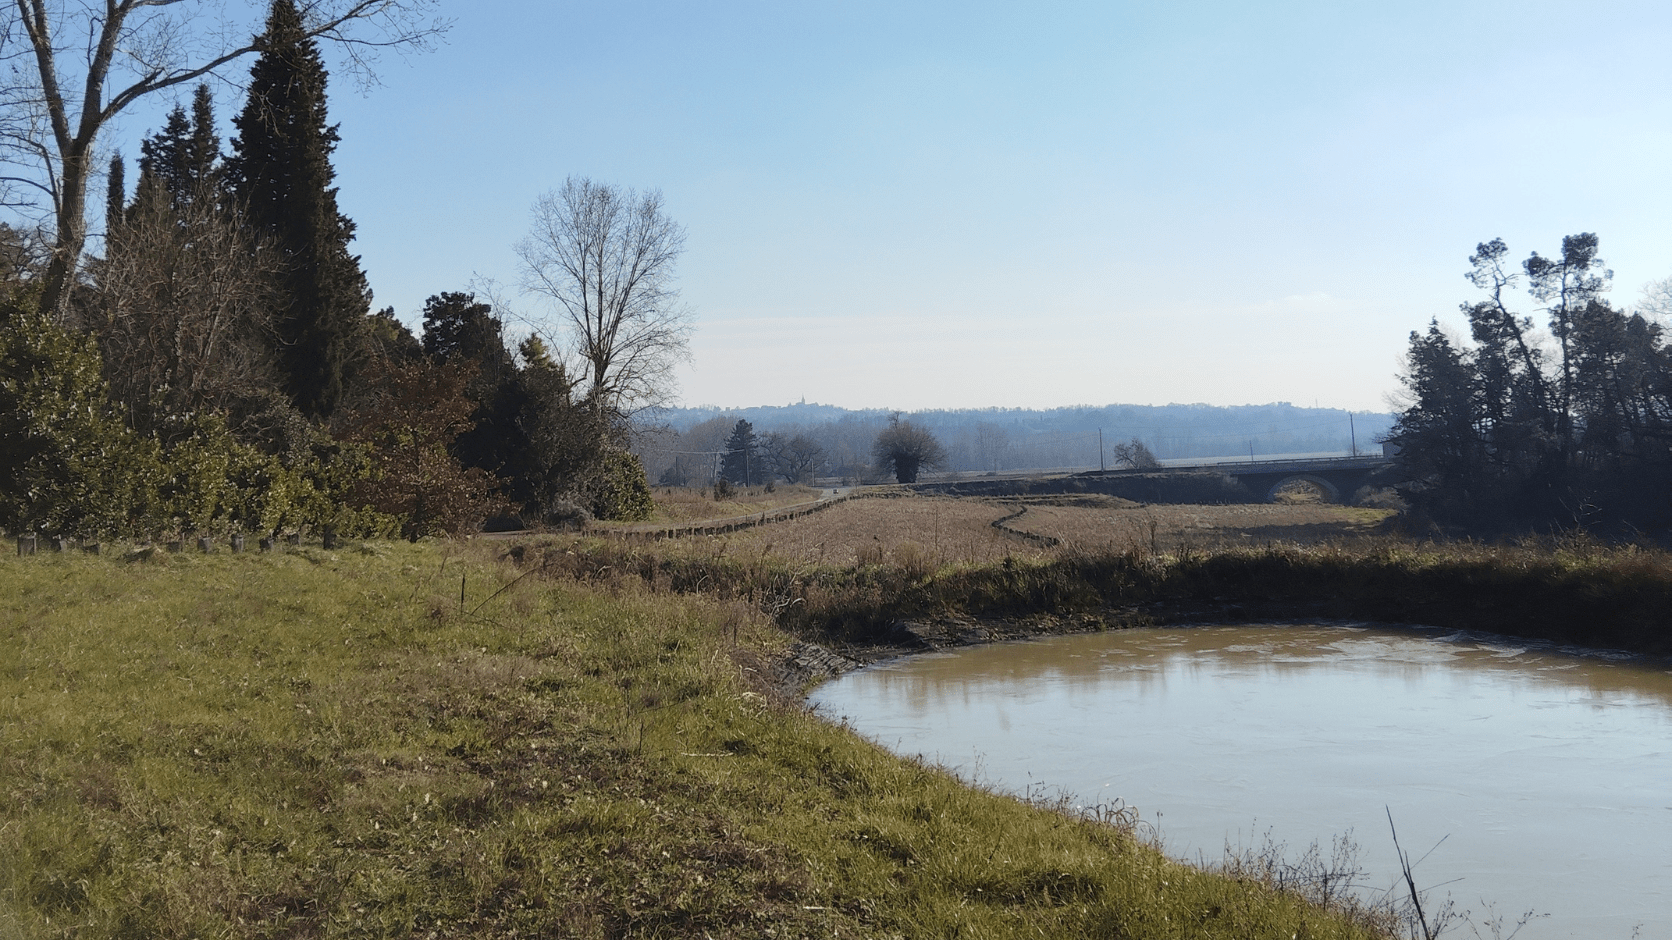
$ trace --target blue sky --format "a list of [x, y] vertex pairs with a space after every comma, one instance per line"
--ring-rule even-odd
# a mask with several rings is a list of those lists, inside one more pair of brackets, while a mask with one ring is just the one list
[[[661, 192], [689, 236], [679, 282], [694, 319], [690, 366], [679, 371], [683, 401], [731, 406], [817, 401], [852, 407], [921, 408], [1177, 402], [1307, 404], [1385, 411], [1408, 333], [1473, 296], [1463, 277], [1474, 244], [1501, 235], [1516, 255], [1558, 252], [1562, 235], [1594, 230], [1616, 275], [1615, 302], [1631, 304], [1645, 282], [1672, 274], [1672, 13], [1664, 3], [1302, 3], [516, 2], [444, 2], [455, 28], [435, 52], [383, 62], [381, 87], [362, 97], [344, 77], [332, 86], [341, 207], [359, 224], [359, 250], [377, 297], [413, 324], [425, 297], [487, 278], [516, 283], [514, 244], [527, 230], [533, 200], [571, 175]], [[124, 124], [130, 138], [156, 124], [139, 115]], [[223, 92], [223, 119], [239, 105]]]

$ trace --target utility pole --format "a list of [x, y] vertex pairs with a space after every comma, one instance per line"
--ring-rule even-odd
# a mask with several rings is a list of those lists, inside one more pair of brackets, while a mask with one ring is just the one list
[[1098, 432], [1099, 436], [1099, 440], [1100, 472], [1106, 472], [1106, 466], [1104, 452], [1103, 433], [1101, 427]]
[[1352, 413], [1348, 412], [1352, 445], [1352, 456], [1357, 458], [1356, 435], [1356, 429]]

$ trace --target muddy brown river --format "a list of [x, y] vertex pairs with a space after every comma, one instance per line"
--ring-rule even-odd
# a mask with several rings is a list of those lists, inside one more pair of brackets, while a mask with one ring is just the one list
[[1480, 921], [1490, 908], [1505, 917], [1505, 932], [1527, 910], [1541, 915], [1522, 928], [1518, 939], [1672, 937], [1672, 667], [1621, 656], [1581, 655], [1484, 634], [1354, 627], [1231, 626], [1127, 631], [977, 647], [891, 661], [833, 680], [810, 696], [818, 710], [899, 753], [921, 757], [981, 783], [1014, 793], [1068, 791], [1082, 803], [1124, 801], [1157, 827], [1167, 852], [1179, 858], [1218, 860], [1227, 844], [1251, 847], [1271, 838], [1298, 850], [1351, 832], [1372, 893], [1392, 886], [1398, 866], [1386, 815], [1391, 811], [1402, 846], [1417, 859], [1416, 881]]

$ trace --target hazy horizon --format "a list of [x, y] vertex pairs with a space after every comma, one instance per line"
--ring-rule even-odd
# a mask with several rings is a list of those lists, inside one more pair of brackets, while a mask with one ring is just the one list
[[686, 403], [663, 406], [672, 410], [710, 410], [729, 412], [765, 408], [823, 407], [856, 412], [900, 413], [905, 415], [930, 411], [967, 412], [1049, 411], [1081, 409], [1102, 409], [1128, 407], [1141, 408], [1230, 408], [1291, 407], [1318, 410], [1331, 410], [1361, 414], [1395, 415], [1399, 409], [1362, 410], [1345, 408], [1320, 402], [1309, 405], [1287, 401], [1245, 402], [1222, 404], [1203, 402], [1161, 402], [1157, 403], [1117, 402], [1096, 403], [1082, 402], [1036, 406], [978, 405], [908, 409], [886, 406], [851, 407], [832, 402], [798, 400], [780, 404], [770, 403], [720, 405], [714, 402]]
[[[1202, 404], [1077, 406], [1046, 409], [925, 409], [906, 413], [912, 422], [932, 434], [947, 451], [947, 471], [987, 471], [1108, 466], [1115, 446], [1137, 438], [1163, 461], [1228, 460], [1374, 451], [1393, 423], [1392, 414], [1271, 403], [1262, 405], [1216, 406]], [[635, 445], [651, 478], [659, 480], [677, 459], [723, 452], [738, 420], [748, 420], [757, 435], [803, 436], [822, 447], [828, 467], [849, 470], [869, 463], [872, 442], [887, 423], [887, 411], [798, 402], [781, 406], [770, 405], [735, 408], [706, 407], [667, 409], [643, 423]]]

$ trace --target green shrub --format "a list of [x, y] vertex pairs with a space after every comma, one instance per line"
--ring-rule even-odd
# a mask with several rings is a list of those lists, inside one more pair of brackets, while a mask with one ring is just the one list
[[640, 461], [636, 455], [623, 451], [612, 451], [604, 457], [602, 471], [591, 498], [593, 515], [601, 519], [635, 521], [649, 518], [655, 509], [647, 479]]
[[182, 535], [200, 531], [274, 532], [305, 527], [331, 527], [346, 535], [386, 535], [396, 527], [391, 518], [351, 499], [355, 487], [374, 475], [375, 466], [366, 447], [336, 442], [318, 432], [311, 446], [281, 458], [236, 440], [219, 414], [176, 415], [163, 421], [156, 438], [134, 433], [111, 405], [95, 339], [63, 328], [36, 310], [33, 296], [22, 291], [0, 300], [0, 527], [85, 537]]
[[[469, 417], [474, 405], [464, 392], [474, 373], [474, 366], [439, 365], [423, 360], [407, 364], [379, 363], [369, 377], [380, 392], [342, 418], [339, 427], [344, 442], [327, 451], [315, 447], [316, 455], [329, 456], [332, 480], [317, 488], [326, 493], [353, 493], [349, 505], [367, 507], [409, 539], [445, 533], [478, 531], [484, 520], [503, 510], [503, 501], [496, 496], [494, 478], [481, 468], [463, 466], [450, 450], [461, 434], [473, 427]], [[343, 532], [373, 523], [370, 516], [343, 508], [329, 524]]]
[[260, 454], [234, 440], [221, 419], [214, 415], [197, 415], [187, 419], [172, 419], [175, 442], [166, 449], [164, 477], [160, 495], [166, 514], [165, 529], [180, 533], [227, 528], [240, 516], [245, 500], [237, 484], [236, 471], [248, 464], [263, 462]]
[[14, 531], [29, 529], [92, 537], [126, 528], [131, 508], [144, 501], [134, 499], [133, 487], [153, 469], [156, 449], [132, 433], [110, 409], [97, 346], [91, 337], [75, 335], [38, 312], [31, 293], [17, 291], [0, 301], [0, 525]]

